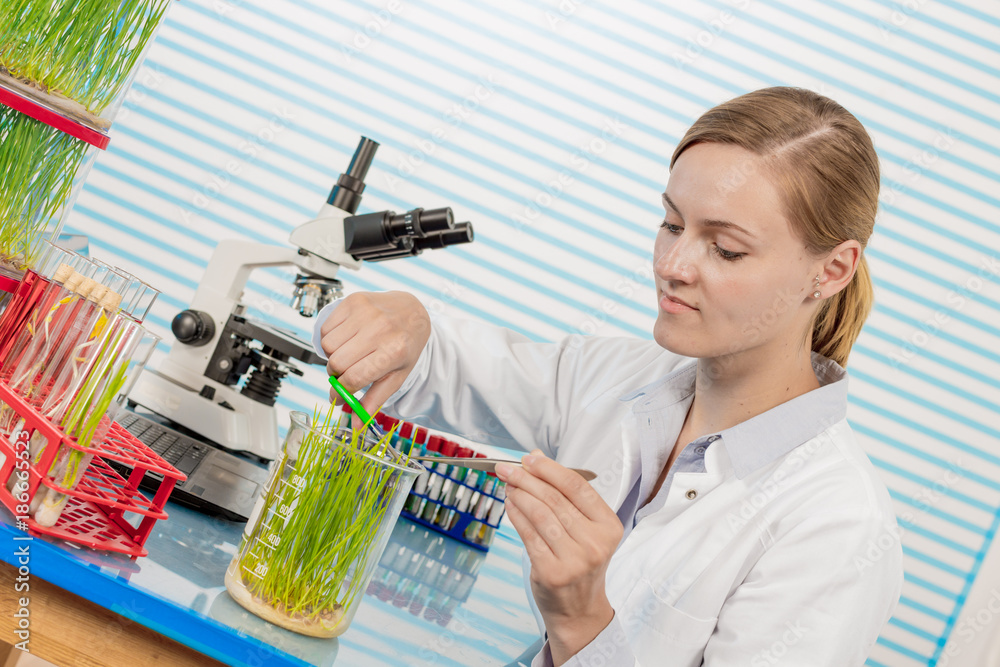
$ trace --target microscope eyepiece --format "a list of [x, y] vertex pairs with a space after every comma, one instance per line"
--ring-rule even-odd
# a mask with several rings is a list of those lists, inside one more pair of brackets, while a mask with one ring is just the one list
[[389, 219], [388, 224], [390, 236], [397, 239], [406, 237], [423, 238], [436, 233], [454, 228], [454, 218], [450, 208], [427, 210], [418, 208], [402, 214], [396, 214], [392, 212], [388, 212]]
[[440, 248], [474, 240], [470, 223], [455, 224], [453, 214], [450, 208], [427, 210], [418, 208], [402, 214], [386, 211], [349, 217], [345, 221], [345, 239], [346, 249], [355, 259], [373, 261], [419, 254], [424, 249]]
[[454, 229], [455, 225], [452, 210], [449, 208], [440, 208], [442, 209], [424, 210], [420, 216], [420, 229], [427, 235]]
[[446, 231], [416, 240], [414, 245], [418, 252], [427, 249], [436, 249], [443, 248], [448, 246], [472, 242], [474, 238], [473, 228], [470, 222], [463, 222], [455, 225], [454, 229]]
[[366, 137], [362, 137], [346, 172], [341, 174], [328, 197], [328, 203], [352, 214], [356, 212], [361, 200], [361, 196], [365, 187], [364, 180], [380, 144]]
[[[344, 250], [356, 260], [377, 261], [420, 254], [424, 249], [443, 248], [451, 245], [470, 242], [474, 239], [470, 222], [456, 225], [452, 210], [448, 207], [428, 210], [417, 208], [401, 214], [391, 211], [385, 211], [356, 215], [365, 186], [364, 181], [380, 144], [362, 136], [347, 170], [341, 174], [326, 203], [351, 214], [344, 221]], [[299, 304], [307, 313], [315, 309], [312, 300], [313, 287], [308, 285], [295, 294]]]

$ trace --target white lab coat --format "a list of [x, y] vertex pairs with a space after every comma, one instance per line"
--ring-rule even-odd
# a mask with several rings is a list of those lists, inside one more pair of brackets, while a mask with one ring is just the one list
[[[704, 473], [676, 473], [664, 506], [638, 523], [619, 547], [608, 568], [606, 592], [616, 614], [613, 622], [572, 664], [736, 667], [785, 665], [842, 667], [861, 664], [897, 603], [902, 582], [901, 552], [891, 498], [843, 419], [777, 459], [738, 479], [726, 447], [707, 447]], [[625, 396], [694, 361], [666, 351], [651, 341], [571, 336], [558, 344], [536, 343], [510, 331], [482, 323], [436, 317], [430, 339], [413, 372], [385, 407], [400, 416], [485, 443], [530, 450], [537, 447], [566, 466], [591, 469], [600, 474], [591, 484], [616, 511], [639, 476], [640, 458], [635, 436], [645, 398]], [[544, 665], [548, 655], [540, 655], [533, 664]]]

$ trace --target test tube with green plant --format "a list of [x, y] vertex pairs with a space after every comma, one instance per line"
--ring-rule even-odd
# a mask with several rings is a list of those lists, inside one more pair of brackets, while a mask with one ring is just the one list
[[[57, 422], [66, 436], [74, 439], [79, 447], [88, 448], [105, 437], [112, 421], [123, 403], [130, 387], [142, 369], [159, 338], [128, 318], [119, 314], [97, 340], [95, 357], [78, 383], [70, 389], [69, 400], [59, 404], [60, 412], [56, 412]], [[93, 457], [92, 453], [64, 446], [58, 451], [47, 475], [62, 489], [73, 490], [82, 478]], [[41, 526], [52, 526], [57, 522], [69, 498], [64, 492], [46, 487], [43, 494], [40, 489], [32, 504], [34, 520]], [[45, 442], [33, 443], [32, 448], [33, 458], [38, 461], [47, 446]]]
[[[4, 373], [10, 388], [35, 407], [40, 405], [52, 387], [51, 379], [66, 363], [72, 363], [81, 356], [75, 348], [81, 340], [93, 339], [96, 335], [95, 324], [109, 313], [106, 301], [109, 296], [107, 286], [94, 279], [104, 279], [107, 273], [104, 269], [102, 274], [95, 273], [98, 267], [88, 262], [86, 266], [82, 265], [66, 279], [56, 299], [46, 307], [40, 307], [29, 320], [23, 333], [26, 348], [9, 374]], [[15, 416], [7, 405], [0, 409], [0, 425], [7, 433]]]
[[350, 623], [411, 486], [422, 468], [407, 457], [398, 461], [388, 449], [392, 431], [377, 440], [367, 432], [352, 430], [349, 418], [333, 421], [334, 405], [322, 417], [318, 411], [311, 420], [305, 413], [294, 412], [281, 455], [274, 463], [267, 488], [263, 492], [246, 527], [239, 549], [226, 574], [226, 588], [237, 602], [260, 617], [296, 632], [320, 638], [342, 635]]

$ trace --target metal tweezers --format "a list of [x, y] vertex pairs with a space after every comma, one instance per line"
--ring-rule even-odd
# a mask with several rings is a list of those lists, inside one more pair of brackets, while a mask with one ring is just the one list
[[[495, 459], [485, 458], [428, 456], [411, 456], [410, 460], [419, 461], [434, 464], [440, 463], [489, 472], [495, 472], [495, 468], [498, 463], [506, 463], [515, 466], [521, 467], [521, 462], [516, 460]], [[594, 480], [597, 476], [593, 471], [582, 469], [570, 469], [579, 474], [587, 481]]]

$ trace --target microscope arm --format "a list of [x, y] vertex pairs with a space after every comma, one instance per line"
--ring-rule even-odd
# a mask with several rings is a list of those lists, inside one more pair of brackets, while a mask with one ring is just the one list
[[[324, 278], [334, 279], [340, 265], [312, 254], [303, 254], [295, 248], [238, 240], [224, 240], [219, 243], [212, 256], [192, 304], [192, 308], [198, 308], [199, 296], [203, 291], [210, 292], [214, 298], [223, 297], [233, 305], [240, 300], [251, 272], [258, 268], [278, 266], [294, 266], [306, 273]], [[228, 318], [232, 306], [224, 313], [224, 318]]]

